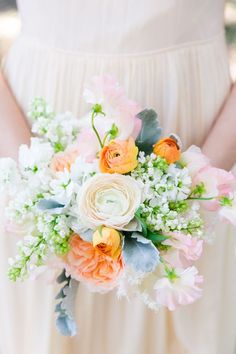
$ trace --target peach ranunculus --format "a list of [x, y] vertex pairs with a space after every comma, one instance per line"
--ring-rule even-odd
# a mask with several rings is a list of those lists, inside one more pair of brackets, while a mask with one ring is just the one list
[[70, 171], [72, 165], [75, 161], [76, 159], [79, 155], [79, 151], [77, 146], [73, 146], [69, 148], [62, 152], [59, 152], [55, 154], [51, 162], [51, 167], [53, 171], [58, 172], [63, 172], [66, 168], [66, 170]]
[[167, 137], [157, 142], [154, 146], [153, 152], [157, 155], [162, 157], [166, 159], [167, 163], [171, 164], [179, 160], [181, 156], [181, 152], [177, 142], [176, 140], [170, 137]]
[[96, 230], [93, 235], [93, 246], [101, 253], [109, 256], [115, 259], [121, 254], [121, 237], [120, 233], [116, 230], [111, 228], [105, 227], [101, 227]]
[[124, 267], [123, 260], [121, 256], [116, 259], [114, 259], [100, 252], [95, 248], [93, 247], [92, 243], [82, 240], [76, 233], [71, 237], [70, 244], [71, 248], [67, 255], [66, 260], [66, 272], [70, 275], [75, 279], [79, 281], [83, 281], [89, 286], [91, 290], [102, 292], [106, 292], [114, 288], [117, 284], [118, 279], [122, 272]]
[[108, 145], [104, 146], [100, 153], [100, 168], [101, 172], [106, 173], [116, 173], [125, 174], [133, 170], [137, 167], [138, 161], [137, 162], [138, 149], [135, 145], [134, 139], [130, 137], [127, 141], [123, 141], [115, 140], [110, 141]]

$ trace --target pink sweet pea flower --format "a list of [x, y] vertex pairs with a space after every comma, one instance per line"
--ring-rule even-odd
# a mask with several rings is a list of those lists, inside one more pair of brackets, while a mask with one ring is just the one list
[[171, 237], [164, 241], [163, 244], [171, 247], [162, 257], [173, 267], [186, 267], [192, 265], [193, 262], [200, 258], [203, 248], [203, 241], [197, 237], [193, 237], [190, 235], [181, 234], [180, 232], [176, 232], [168, 235]]
[[[135, 140], [141, 130], [141, 120], [137, 118], [137, 114], [141, 111], [141, 107], [135, 102], [126, 97], [122, 87], [110, 76], [95, 76], [92, 81], [90, 87], [85, 89], [84, 94], [85, 101], [93, 105], [96, 104], [101, 104], [105, 116], [101, 115], [97, 116], [95, 120], [95, 126], [102, 140], [105, 135], [111, 128], [114, 123], [118, 127], [118, 132], [117, 138], [120, 140], [126, 140], [132, 136]], [[88, 114], [80, 120], [81, 133], [78, 140], [80, 150], [83, 143], [84, 135], [84, 129], [87, 135], [88, 128], [92, 133], [87, 141], [90, 145], [90, 149], [96, 151], [95, 156], [100, 148], [96, 136], [92, 130], [91, 123], [91, 113]]]
[[[233, 188], [236, 182], [236, 179], [232, 172], [228, 172], [222, 169], [216, 168], [211, 166], [207, 166], [199, 171], [193, 180], [193, 184], [196, 185], [203, 183], [206, 191], [203, 196], [205, 198], [216, 198], [222, 196], [229, 196], [233, 192]], [[209, 211], [216, 211], [220, 206], [218, 199], [206, 202], [205, 200], [202, 205]]]
[[232, 202], [232, 206], [225, 206], [221, 207], [219, 211], [219, 215], [224, 219], [228, 221], [233, 225], [236, 226], [236, 194]]
[[81, 156], [86, 159], [87, 162], [92, 162], [96, 157], [97, 152], [101, 149], [100, 148], [99, 142], [93, 131], [89, 128], [84, 128], [79, 135], [77, 143], [78, 148], [80, 152], [80, 156]]
[[154, 289], [156, 292], [156, 300], [158, 305], [167, 307], [171, 311], [175, 310], [178, 306], [191, 304], [201, 297], [202, 293], [202, 289], [199, 288], [199, 284], [203, 282], [203, 277], [198, 274], [198, 270], [194, 267], [190, 267], [185, 269], [175, 269], [175, 278], [170, 279], [167, 277], [160, 278], [154, 285]]
[[200, 148], [194, 145], [191, 145], [186, 151], [182, 153], [181, 158], [181, 162], [185, 165], [186, 165], [189, 171], [190, 177], [194, 178], [199, 171], [206, 167], [210, 165], [210, 162], [208, 158], [202, 153]]

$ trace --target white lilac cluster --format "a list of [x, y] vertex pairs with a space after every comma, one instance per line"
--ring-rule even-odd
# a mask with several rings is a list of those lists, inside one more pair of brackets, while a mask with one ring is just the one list
[[41, 98], [36, 98], [31, 104], [30, 109], [28, 115], [33, 120], [32, 131], [35, 134], [42, 136], [46, 139], [51, 143], [53, 147], [55, 152], [62, 151], [70, 144], [72, 144], [76, 139], [78, 135], [79, 129], [79, 124], [78, 119], [75, 118], [71, 112], [66, 112], [63, 114], [55, 114], [45, 100]]
[[150, 230], [160, 232], [167, 233], [170, 231], [178, 231], [185, 232], [189, 234], [193, 234], [200, 235], [203, 222], [199, 214], [199, 203], [187, 200], [191, 193], [191, 189], [192, 181], [187, 168], [181, 166], [176, 164], [167, 164], [166, 160], [155, 154], [147, 155], [140, 151], [138, 160], [139, 162], [137, 167], [130, 175], [144, 185], [143, 197], [143, 201], [139, 209], [140, 215], [147, 225]]
[[[86, 163], [82, 158], [78, 157], [70, 171], [52, 173], [49, 167], [48, 155], [45, 155], [44, 161], [40, 157], [40, 165], [38, 162], [39, 155], [35, 149], [36, 137], [34, 143], [27, 151], [28, 160], [19, 159], [19, 168], [16, 174], [18, 183], [17, 186], [18, 192], [10, 201], [6, 211], [8, 222], [23, 228], [26, 236], [22, 241], [18, 243], [18, 254], [14, 260], [10, 259], [9, 277], [13, 280], [19, 278], [23, 279], [36, 267], [42, 265], [48, 255], [55, 254], [59, 256], [67, 253], [69, 249], [69, 242], [70, 235], [83, 229], [83, 223], [79, 218], [77, 208], [80, 188], [86, 180], [92, 177], [97, 171], [97, 163]], [[57, 203], [61, 203], [62, 207], [54, 210], [53, 213], [49, 210], [43, 210], [40, 206], [41, 200], [48, 200]], [[2, 180], [8, 181], [7, 177], [13, 166], [9, 163], [9, 173], [5, 167], [5, 173], [0, 176]]]
[[[68, 113], [57, 115], [53, 112], [48, 104], [43, 99], [37, 98], [31, 104], [29, 115], [33, 120], [32, 132], [39, 136], [31, 139], [31, 146], [23, 145], [19, 148], [18, 165], [11, 158], [0, 159], [0, 181], [1, 191], [5, 191], [10, 201], [6, 209], [7, 222], [14, 231], [21, 230], [26, 235], [24, 239], [18, 243], [18, 254], [14, 260], [10, 259], [9, 277], [13, 280], [26, 277], [30, 271], [44, 262], [48, 254], [62, 255], [67, 253], [69, 248], [68, 240], [72, 232], [81, 229], [82, 222], [78, 223], [79, 217], [76, 208], [78, 202], [79, 190], [86, 180], [94, 175], [98, 169], [97, 162], [88, 163], [81, 157], [77, 157], [73, 163], [70, 170], [56, 171], [52, 168], [52, 159], [74, 143], [78, 135], [78, 120]], [[51, 200], [61, 204], [65, 207], [52, 213], [48, 210], [43, 210], [39, 207], [41, 200]]]

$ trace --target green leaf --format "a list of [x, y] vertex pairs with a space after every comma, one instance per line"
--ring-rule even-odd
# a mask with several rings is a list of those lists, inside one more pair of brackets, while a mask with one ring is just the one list
[[135, 213], [135, 217], [137, 218], [140, 223], [142, 227], [142, 233], [146, 238], [148, 230], [147, 225], [143, 219], [142, 220], [141, 213], [141, 208], [139, 208]]
[[110, 141], [111, 140], [115, 139], [118, 135], [119, 131], [118, 127], [113, 123], [111, 128], [109, 132], [110, 137]]
[[226, 196], [221, 196], [219, 200], [220, 205], [223, 206], [232, 207], [233, 203], [233, 200]]
[[206, 192], [206, 190], [205, 186], [203, 182], [200, 182], [199, 184], [195, 186], [191, 193], [191, 196], [199, 198], [203, 196]]
[[152, 232], [148, 230], [148, 233], [146, 237], [150, 240], [156, 245], [164, 241], [170, 237], [154, 232]]
[[142, 121], [142, 127], [140, 132], [136, 140], [136, 144], [140, 151], [144, 151], [145, 153], [149, 154], [151, 153], [153, 149], [153, 145], [158, 141], [161, 135], [162, 129], [159, 125], [159, 122], [157, 118], [157, 113], [152, 109], [146, 109], [142, 111], [136, 116]]
[[170, 237], [161, 234], [157, 232], [151, 231], [152, 230], [148, 229], [148, 225], [146, 223], [143, 219], [141, 215], [141, 208], [140, 208], [135, 212], [135, 216], [139, 221], [142, 227], [142, 235], [149, 240], [153, 242], [153, 244], [157, 245]]

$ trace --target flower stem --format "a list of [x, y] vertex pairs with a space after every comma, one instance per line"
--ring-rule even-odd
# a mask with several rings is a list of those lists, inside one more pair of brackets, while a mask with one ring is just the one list
[[98, 140], [101, 148], [103, 148], [104, 145], [96, 128], [94, 122], [94, 120], [97, 114], [94, 110], [92, 113], [92, 128], [97, 137]]
[[103, 143], [103, 147], [104, 146], [107, 139], [110, 134], [110, 131], [108, 131], [105, 136], [102, 143]]
[[207, 198], [199, 197], [188, 197], [187, 200], [205, 200], [205, 201], [209, 200], [213, 200], [219, 198], [217, 197], [211, 197]]

